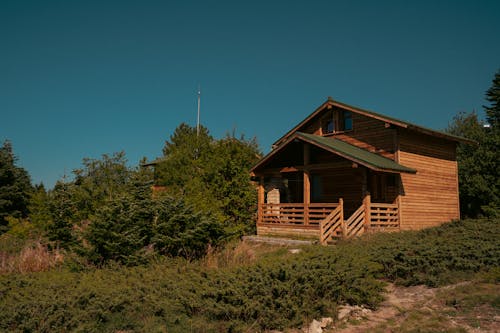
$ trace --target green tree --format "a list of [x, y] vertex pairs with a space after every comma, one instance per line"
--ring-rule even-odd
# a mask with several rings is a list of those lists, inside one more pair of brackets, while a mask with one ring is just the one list
[[499, 114], [500, 82], [499, 73], [496, 73], [492, 86], [486, 93], [487, 100], [491, 103], [489, 107], [485, 107], [488, 125], [479, 120], [478, 116], [475, 112], [469, 113], [461, 113], [457, 115], [447, 129], [449, 133], [471, 139], [477, 142], [477, 145], [460, 143], [457, 149], [457, 157], [459, 172], [459, 183], [461, 212], [463, 217], [494, 216], [499, 215], [500, 203], [500, 179], [499, 175], [500, 165], [500, 141]]
[[157, 166], [157, 183], [166, 186], [168, 192], [172, 195], [182, 195], [187, 203], [210, 215], [226, 225], [227, 231], [250, 232], [253, 227], [253, 215], [255, 211], [256, 199], [256, 192], [250, 181], [249, 169], [258, 160], [260, 153], [256, 140], [246, 140], [242, 135], [239, 139], [234, 135], [227, 135], [224, 139], [216, 140], [211, 137], [207, 129], [202, 126], [199, 136], [195, 128], [183, 123], [175, 131], [165, 145], [163, 159]]
[[15, 218], [26, 217], [28, 212], [28, 202], [32, 187], [30, 178], [28, 172], [23, 168], [16, 166], [17, 159], [13, 152], [12, 144], [8, 141], [5, 141], [0, 149], [0, 234], [8, 230], [8, 222], [6, 218], [10, 216]]
[[217, 246], [224, 238], [224, 232], [219, 222], [203, 213], [197, 211], [185, 202], [182, 197], [174, 197], [164, 194], [153, 196], [149, 186], [139, 175], [130, 183], [129, 190], [111, 199], [104, 205], [99, 208], [94, 219], [89, 226], [85, 234], [85, 239], [89, 246], [84, 252], [91, 261], [97, 264], [114, 261], [129, 265], [140, 263], [154, 253], [175, 256], [181, 256], [192, 259], [204, 256], [209, 246]]
[[45, 220], [48, 239], [55, 242], [60, 246], [75, 249], [80, 246], [86, 229], [95, 219], [95, 215], [113, 199], [129, 191], [132, 172], [126, 165], [127, 162], [124, 151], [110, 155], [104, 153], [100, 159], [83, 158], [82, 167], [73, 171], [74, 180], [63, 179], [57, 182], [53, 190], [49, 191], [45, 198], [49, 204], [44, 203], [43, 193], [37, 193], [32, 199], [33, 222], [41, 223]]
[[199, 258], [205, 255], [209, 247], [216, 247], [224, 240], [226, 235], [221, 224], [211, 216], [196, 210], [181, 198], [177, 198], [167, 195], [159, 195], [155, 201], [155, 206], [154, 235], [152, 241], [156, 250], [161, 254], [175, 256], [181, 256], [190, 259], [194, 259]]
[[29, 199], [28, 207], [29, 213], [29, 218], [32, 223], [37, 230], [41, 233], [47, 230], [48, 226], [52, 223], [52, 216], [50, 208], [50, 198], [43, 184], [35, 186], [33, 191]]
[[254, 215], [256, 211], [257, 199], [257, 193], [253, 184], [251, 183], [249, 170], [257, 161], [261, 156], [256, 139], [246, 140], [243, 135], [239, 139], [232, 135], [228, 135], [224, 138], [219, 140], [215, 143], [213, 156], [210, 160], [208, 169], [205, 175], [205, 182], [209, 185], [210, 191], [217, 202], [218, 206], [226, 220], [226, 225], [239, 229], [245, 233], [249, 233], [255, 230]]
[[494, 78], [491, 86], [486, 93], [486, 100], [491, 104], [488, 106], [484, 106], [486, 113], [486, 117], [489, 124], [496, 132], [500, 131], [500, 74], [500, 70], [498, 70]]
[[149, 245], [152, 235], [152, 225], [154, 218], [154, 211], [151, 192], [149, 186], [142, 184], [130, 184], [129, 191], [125, 191], [111, 198], [103, 205], [98, 208], [93, 219], [85, 232], [84, 237], [89, 246], [84, 251], [88, 259], [97, 264], [101, 264], [108, 261], [114, 261], [126, 264], [136, 264], [143, 259], [143, 255], [142, 251]]
[[205, 164], [211, 153], [214, 140], [206, 127], [200, 125], [200, 131], [198, 135], [196, 128], [190, 126], [182, 122], [170, 137], [170, 141], [166, 141], [163, 150], [163, 161], [157, 167], [157, 175], [160, 185], [168, 186], [170, 189], [184, 191], [189, 184], [194, 179], [201, 177], [205, 169]]
[[127, 161], [124, 151], [110, 155], [104, 154], [98, 159], [84, 158], [82, 162], [83, 168], [77, 169], [73, 171], [75, 178], [71, 185], [72, 198], [76, 206], [77, 212], [76, 219], [82, 220], [89, 219], [99, 207], [105, 204], [105, 202], [124, 191], [131, 177], [131, 171], [127, 166]]
[[51, 217], [50, 222], [47, 226], [47, 235], [49, 240], [56, 243], [56, 247], [69, 248], [76, 244], [76, 238], [73, 231], [75, 217], [77, 214], [77, 207], [73, 199], [72, 192], [71, 183], [62, 181], [58, 181], [49, 195], [49, 209]]

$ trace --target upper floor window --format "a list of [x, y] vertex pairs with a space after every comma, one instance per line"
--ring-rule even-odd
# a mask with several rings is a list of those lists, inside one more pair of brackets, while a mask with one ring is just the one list
[[334, 119], [330, 116], [331, 117], [324, 118], [322, 121], [322, 135], [334, 133], [335, 127], [335, 123]]
[[352, 119], [352, 113], [349, 111], [343, 111], [341, 112], [343, 128], [339, 130], [344, 131], [352, 130], [353, 126]]
[[332, 134], [335, 133], [352, 130], [353, 126], [352, 114], [350, 111], [342, 110], [335, 110], [328, 113], [321, 121], [321, 129], [322, 135]]

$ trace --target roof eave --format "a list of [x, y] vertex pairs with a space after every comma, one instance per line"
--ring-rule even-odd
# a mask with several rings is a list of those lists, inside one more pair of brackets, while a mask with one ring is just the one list
[[372, 170], [380, 172], [399, 173], [410, 173], [414, 174], [418, 171], [409, 168], [405, 169], [399, 169], [401, 170], [390, 168], [382, 168], [368, 162], [359, 159], [355, 157], [350, 155], [331, 148], [331, 147], [326, 146], [302, 136], [298, 132], [296, 136], [304, 141], [317, 146], [321, 148], [344, 158], [353, 162], [364, 166]]
[[407, 173], [414, 174], [418, 171], [408, 168], [404, 169], [382, 168], [352, 156], [331, 148], [320, 143], [312, 140], [310, 140], [299, 132], [295, 132], [283, 143], [278, 146], [275, 150], [273, 150], [250, 169], [251, 173], [255, 174], [256, 169], [265, 163], [285, 147], [293, 140], [298, 139], [321, 148], [339, 156], [348, 160], [366, 167], [372, 170], [380, 172], [395, 173]]
[[287, 138], [291, 136], [312, 119], [329, 106], [332, 107], [336, 107], [351, 111], [365, 116], [370, 117], [401, 128], [409, 129], [432, 136], [452, 141], [470, 144], [477, 144], [475, 141], [430, 129], [413, 124], [390, 117], [379, 114], [375, 112], [346, 104], [336, 101], [329, 97], [328, 99], [307, 117], [279, 139], [273, 143], [272, 147], [276, 147], [285, 142]]

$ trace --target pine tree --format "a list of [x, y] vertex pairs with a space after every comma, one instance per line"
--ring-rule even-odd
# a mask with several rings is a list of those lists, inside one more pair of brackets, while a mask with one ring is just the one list
[[487, 125], [480, 121], [476, 113], [461, 113], [457, 115], [447, 129], [449, 133], [465, 137], [476, 141], [478, 145], [459, 144], [457, 151], [457, 157], [459, 173], [459, 182], [461, 213], [463, 217], [496, 216], [500, 214], [500, 128], [499, 124], [500, 110], [500, 72], [496, 73], [492, 86], [486, 93], [486, 99], [490, 102], [490, 106], [485, 106]]
[[8, 230], [8, 226], [7, 217], [10, 216], [17, 218], [26, 217], [28, 212], [28, 203], [30, 194], [32, 190], [32, 186], [28, 172], [23, 168], [16, 166], [17, 159], [13, 152], [12, 145], [9, 141], [5, 141], [0, 149], [0, 234]]
[[487, 121], [494, 130], [499, 131], [500, 123], [500, 70], [498, 70], [494, 78], [491, 86], [486, 93], [486, 99], [490, 104], [490, 106], [484, 106], [486, 113]]

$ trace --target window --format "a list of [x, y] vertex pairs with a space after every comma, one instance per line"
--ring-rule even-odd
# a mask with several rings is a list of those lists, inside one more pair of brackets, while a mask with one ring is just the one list
[[324, 119], [322, 123], [322, 134], [329, 134], [334, 132], [334, 121], [331, 117], [330, 119]]
[[349, 111], [344, 111], [342, 112], [343, 122], [343, 129], [340, 129], [344, 131], [352, 130], [352, 113]]
[[321, 121], [321, 131], [322, 135], [334, 134], [334, 133], [352, 130], [353, 126], [352, 114], [350, 111], [340, 110], [334, 110], [333, 112], [329, 112]]

